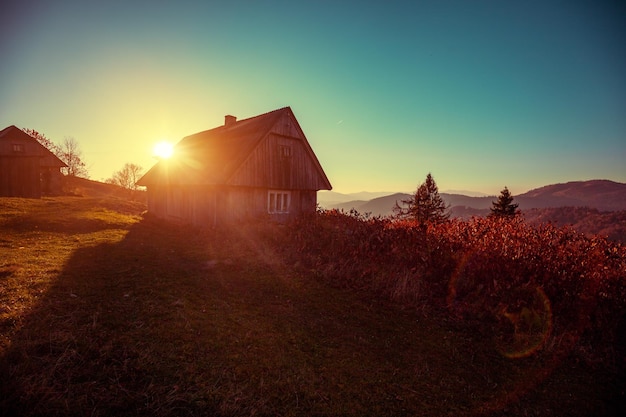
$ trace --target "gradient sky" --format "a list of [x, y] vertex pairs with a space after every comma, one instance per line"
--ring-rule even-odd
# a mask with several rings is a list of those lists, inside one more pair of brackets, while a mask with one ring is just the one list
[[325, 1], [62, 1], [8, 1], [0, 7], [0, 129], [10, 125], [35, 129], [59, 144], [68, 135], [78, 140], [92, 179], [105, 180], [129, 161], [147, 169], [155, 162], [151, 149], [158, 140], [178, 141], [184, 136], [221, 125], [227, 113], [245, 118], [290, 105], [337, 192], [378, 191], [413, 191], [430, 171], [442, 190], [470, 190], [496, 194], [506, 185], [515, 195], [546, 184], [602, 178], [626, 183], [626, 13], [621, 1]]

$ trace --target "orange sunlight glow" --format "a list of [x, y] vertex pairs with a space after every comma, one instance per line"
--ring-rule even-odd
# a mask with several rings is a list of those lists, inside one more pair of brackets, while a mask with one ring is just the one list
[[160, 141], [154, 145], [153, 150], [153, 155], [158, 158], [166, 159], [170, 158], [173, 154], [173, 144], [169, 142], [165, 141]]

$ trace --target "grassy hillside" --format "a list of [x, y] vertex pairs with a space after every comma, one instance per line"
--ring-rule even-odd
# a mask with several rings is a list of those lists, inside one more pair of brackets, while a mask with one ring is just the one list
[[[614, 364], [590, 362], [581, 350], [555, 351], [547, 347], [523, 358], [504, 354], [496, 338], [428, 303], [415, 303], [400, 296], [409, 293], [396, 284], [396, 298], [361, 286], [344, 284], [359, 277], [341, 273], [341, 268], [322, 259], [331, 253], [315, 251], [307, 239], [288, 226], [242, 226], [232, 230], [202, 231], [163, 223], [142, 215], [144, 205], [114, 197], [87, 196], [33, 200], [0, 198], [0, 415], [178, 416], [183, 415], [283, 415], [288, 416], [329, 415], [494, 415], [577, 416], [618, 414], [624, 399], [623, 387], [618, 384]], [[344, 229], [314, 222], [318, 235], [339, 243], [346, 237]], [[318, 240], [330, 252], [334, 248]]]
[[146, 194], [145, 190], [131, 190], [115, 185], [78, 177], [65, 176], [63, 179], [63, 195], [86, 197], [97, 197], [102, 198], [109, 197], [142, 202], [146, 203]]

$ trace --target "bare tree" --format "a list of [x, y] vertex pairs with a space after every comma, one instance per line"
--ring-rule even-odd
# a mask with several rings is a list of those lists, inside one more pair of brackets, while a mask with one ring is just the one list
[[141, 177], [144, 169], [140, 166], [132, 163], [126, 163], [122, 169], [122, 170], [115, 172], [112, 177], [105, 181], [110, 184], [114, 184], [132, 191], [137, 190], [138, 187], [137, 182]]
[[72, 137], [65, 137], [60, 148], [60, 153], [59, 158], [63, 160], [69, 167], [63, 168], [65, 174], [69, 176], [88, 178], [88, 171], [85, 164], [82, 159], [82, 152], [76, 139]]
[[60, 147], [53, 142], [43, 134], [33, 129], [24, 128], [23, 131], [34, 138], [42, 145], [45, 147], [55, 155], [59, 158], [61, 151]]

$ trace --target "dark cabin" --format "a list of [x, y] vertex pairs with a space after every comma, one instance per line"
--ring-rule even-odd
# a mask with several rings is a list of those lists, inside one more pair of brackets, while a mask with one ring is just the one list
[[68, 166], [34, 138], [15, 126], [12, 125], [0, 131], [0, 196], [9, 197], [39, 198], [43, 195], [52, 195], [61, 193], [62, 180], [63, 176], [59, 169]]
[[148, 211], [158, 217], [203, 226], [210, 226], [266, 217], [281, 220], [304, 213], [312, 213], [316, 210], [318, 190], [331, 190], [331, 185], [292, 111], [288, 106], [262, 115], [238, 121], [235, 116], [226, 116], [224, 125], [183, 138], [174, 148], [173, 157], [159, 161], [138, 181], [138, 185], [147, 186]]

